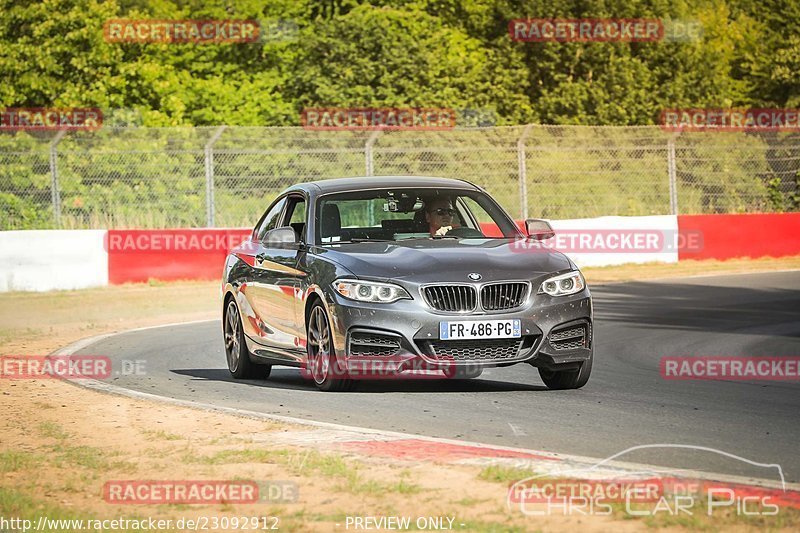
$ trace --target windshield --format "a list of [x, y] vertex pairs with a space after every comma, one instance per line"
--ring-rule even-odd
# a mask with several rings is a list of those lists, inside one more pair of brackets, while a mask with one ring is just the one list
[[388, 188], [376, 190], [360, 191], [326, 195], [320, 199], [316, 218], [317, 230], [317, 244], [371, 241], [396, 241], [412, 239], [513, 238], [520, 236], [519, 231], [505, 212], [489, 197], [480, 191], [432, 188]]

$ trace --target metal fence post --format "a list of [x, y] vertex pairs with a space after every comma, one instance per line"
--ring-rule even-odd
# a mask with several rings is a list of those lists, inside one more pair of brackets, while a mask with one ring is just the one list
[[671, 214], [678, 215], [678, 201], [677, 190], [676, 167], [675, 136], [673, 135], [668, 139], [667, 148], [667, 158], [669, 183], [670, 209]]
[[[379, 130], [375, 130], [368, 139], [365, 144], [365, 175], [370, 177], [374, 175], [373, 145], [382, 131]], [[369, 224], [372, 225], [375, 221], [375, 207], [374, 202], [369, 202], [368, 206]]]
[[210, 139], [206, 144], [204, 149], [205, 155], [206, 194], [206, 223], [207, 227], [215, 227], [215, 213], [214, 190], [213, 145], [219, 138], [227, 126], [219, 126]]
[[66, 130], [60, 130], [52, 140], [49, 147], [49, 154], [51, 177], [51, 200], [53, 208], [55, 227], [60, 229], [61, 225], [61, 199], [57, 163], [57, 146], [66, 133]]
[[375, 130], [368, 139], [365, 144], [365, 176], [374, 176], [373, 146], [381, 132], [380, 130]]
[[532, 124], [525, 125], [525, 127], [517, 143], [518, 167], [519, 190], [520, 198], [520, 212], [522, 220], [528, 219], [527, 174], [526, 155], [525, 140], [530, 131]]

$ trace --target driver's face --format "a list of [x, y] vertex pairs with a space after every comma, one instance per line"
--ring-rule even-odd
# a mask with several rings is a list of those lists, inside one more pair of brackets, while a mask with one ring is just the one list
[[426, 217], [432, 232], [434, 232], [443, 226], [451, 226], [452, 224], [454, 213], [453, 207], [449, 200], [445, 199], [435, 199], [427, 208]]

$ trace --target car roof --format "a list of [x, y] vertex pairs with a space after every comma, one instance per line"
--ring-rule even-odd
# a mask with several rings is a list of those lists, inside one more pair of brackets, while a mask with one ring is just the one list
[[288, 188], [283, 192], [304, 191], [310, 195], [317, 195], [331, 193], [363, 190], [369, 188], [419, 187], [455, 188], [473, 190], [480, 190], [473, 184], [463, 180], [449, 178], [408, 176], [377, 176], [373, 177], [356, 177], [327, 179], [296, 184]]

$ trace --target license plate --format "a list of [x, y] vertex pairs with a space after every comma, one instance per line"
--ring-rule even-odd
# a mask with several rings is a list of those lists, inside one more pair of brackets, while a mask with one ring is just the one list
[[440, 340], [459, 340], [482, 339], [519, 338], [521, 335], [519, 318], [510, 320], [480, 320], [472, 321], [440, 322]]

